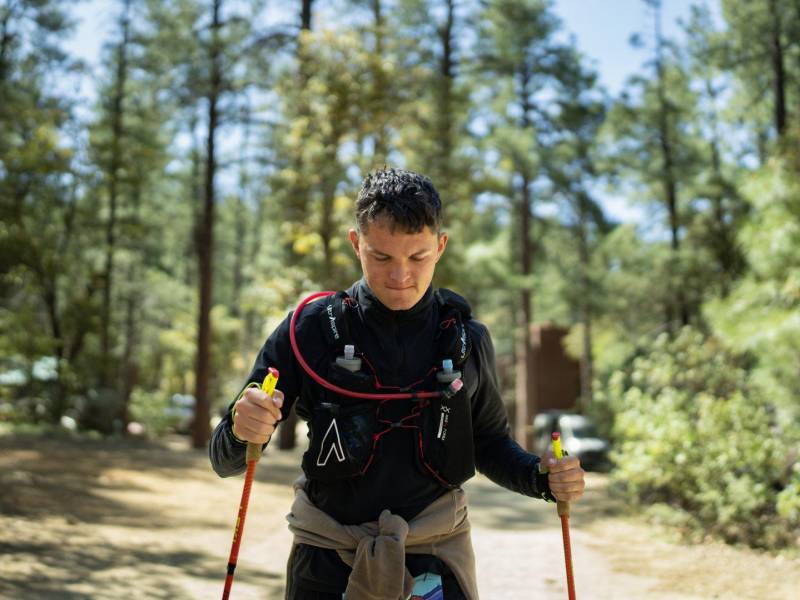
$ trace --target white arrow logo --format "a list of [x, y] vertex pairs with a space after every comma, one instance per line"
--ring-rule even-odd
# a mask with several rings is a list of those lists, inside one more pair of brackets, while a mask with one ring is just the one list
[[[345, 458], [341, 440], [335, 419], [333, 419], [324, 436], [321, 445], [321, 450], [316, 464], [321, 467], [326, 465], [330, 457], [331, 453], [334, 453], [338, 462], [344, 462]], [[323, 460], [323, 454], [328, 443], [331, 443], [327, 453]], [[333, 430], [333, 439], [328, 442], [328, 438]]]

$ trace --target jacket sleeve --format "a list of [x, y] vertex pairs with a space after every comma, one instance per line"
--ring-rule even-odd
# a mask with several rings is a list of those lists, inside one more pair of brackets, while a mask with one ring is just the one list
[[[242, 390], [251, 382], [262, 383], [269, 367], [276, 367], [280, 373], [277, 388], [284, 393], [284, 403], [281, 409], [282, 416], [281, 421], [287, 418], [300, 390], [300, 367], [295, 358], [290, 344], [289, 329], [292, 312], [287, 317], [268, 338], [257, 355], [252, 369]], [[229, 405], [225, 415], [213, 432], [209, 448], [210, 461], [215, 472], [221, 477], [228, 477], [242, 472], [246, 469], [245, 458], [246, 444], [235, 439], [232, 432], [231, 410], [236, 400], [241, 395], [241, 391]]]
[[540, 458], [522, 449], [512, 438], [505, 408], [500, 395], [496, 376], [494, 348], [487, 327], [474, 320], [469, 322], [473, 343], [473, 351], [471, 359], [475, 360], [478, 376], [478, 385], [471, 400], [476, 466], [479, 471], [496, 483], [508, 489], [525, 495], [544, 499], [550, 501], [554, 500], [549, 488], [547, 474], [540, 474], [538, 470]]

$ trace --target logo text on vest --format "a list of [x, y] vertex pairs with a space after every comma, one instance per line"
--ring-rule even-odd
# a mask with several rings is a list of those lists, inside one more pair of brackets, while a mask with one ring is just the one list
[[336, 318], [333, 314], [333, 306], [329, 304], [326, 308], [328, 315], [330, 326], [335, 339], [338, 340], [340, 336], [339, 335], [338, 330], [336, 324]]

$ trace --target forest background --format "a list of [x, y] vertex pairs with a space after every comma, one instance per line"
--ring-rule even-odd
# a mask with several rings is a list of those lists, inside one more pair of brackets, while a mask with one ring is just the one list
[[[800, 527], [800, 402], [800, 3], [796, 0], [726, 0], [691, 7], [676, 39], [664, 34], [660, 2], [643, 2], [642, 30], [629, 41], [643, 66], [613, 95], [601, 86], [592, 59], [582, 54], [548, 1], [532, 0], [303, 0], [279, 4], [258, 0], [119, 0], [95, 72], [66, 49], [79, 2], [1, 0], [0, 15], [0, 423], [5, 433], [53, 425], [115, 436], [138, 430], [155, 437], [170, 426], [167, 409], [176, 393], [195, 397], [192, 444], [206, 445], [212, 420], [236, 395], [264, 338], [307, 291], [342, 288], [360, 275], [345, 236], [359, 182], [367, 172], [388, 163], [430, 175], [444, 198], [451, 243], [434, 282], [464, 294], [493, 333], [503, 394], [510, 407], [531, 351], [530, 323], [551, 322], [570, 327], [567, 350], [582, 362], [580, 409], [594, 416], [614, 444], [614, 481], [625, 496], [685, 532], [769, 549], [797, 544]], [[607, 209], [609, 200], [639, 208], [636, 222], [614, 217]], [[75, 92], [90, 77], [97, 93], [90, 105]]]

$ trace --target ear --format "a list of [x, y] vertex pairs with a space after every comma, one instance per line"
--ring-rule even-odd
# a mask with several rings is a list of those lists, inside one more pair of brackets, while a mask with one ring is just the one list
[[436, 263], [438, 262], [444, 252], [447, 244], [448, 238], [447, 233], [443, 233], [439, 236]]
[[359, 241], [360, 243], [358, 232], [354, 229], [350, 229], [348, 233], [349, 239], [356, 255], [360, 260], [360, 250]]

